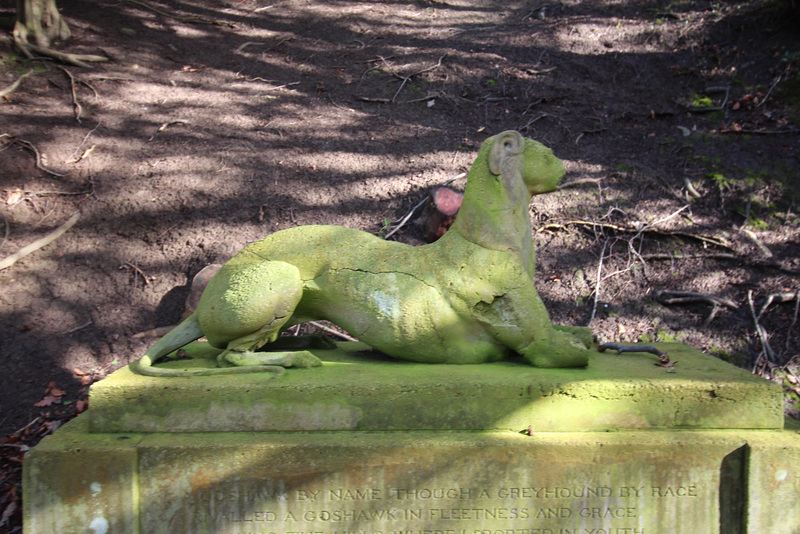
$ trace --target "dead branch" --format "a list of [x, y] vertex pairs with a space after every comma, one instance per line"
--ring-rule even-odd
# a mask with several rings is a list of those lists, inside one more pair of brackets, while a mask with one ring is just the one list
[[56, 66], [66, 74], [70, 82], [72, 100], [75, 110], [75, 116], [76, 120], [80, 125], [81, 121], [82, 107], [79, 102], [77, 97], [75, 79], [71, 72], [70, 72], [65, 68], [60, 66]]
[[33, 144], [28, 141], [10, 136], [11, 140], [10, 144], [18, 144], [26, 148], [34, 153], [37, 168], [55, 176], [63, 177], [69, 175], [66, 173], [59, 173], [46, 168], [42, 165], [41, 160], [41, 155], [37, 148]]
[[567, 182], [559, 184], [558, 188], [559, 190], [568, 188], [580, 185], [589, 184], [598, 184], [605, 178], [587, 178], [585, 179], [580, 179]]
[[55, 230], [46, 236], [37, 240], [21, 249], [17, 252], [0, 261], [0, 270], [10, 267], [20, 259], [46, 246], [57, 239], [73, 226], [76, 224], [80, 217], [80, 212], [75, 212], [67, 221]]
[[[407, 75], [400, 74], [388, 63], [387, 59], [392, 59], [378, 56], [378, 58], [369, 61], [370, 63], [378, 61], [387, 69], [388, 73], [402, 81], [400, 86], [391, 99], [376, 98], [361, 96], [356, 97], [361, 101], [373, 103], [396, 103], [397, 98], [404, 87], [411, 79], [422, 74], [438, 69], [442, 64], [443, 59], [448, 55], [444, 53], [438, 60], [436, 64]], [[434, 97], [429, 95], [424, 98], [405, 102], [402, 103], [408, 103], [429, 100]], [[375, 66], [368, 69], [362, 75], [362, 79], [368, 72], [380, 68]]]
[[90, 326], [93, 324], [93, 320], [89, 320], [89, 321], [83, 324], [61, 332], [57, 335], [59, 336], [63, 336], [71, 334], [77, 332]]
[[264, 46], [265, 44], [266, 43], [248, 41], [237, 47], [236, 52], [240, 52], [242, 51], [249, 46]]
[[761, 343], [761, 350], [754, 366], [753, 372], [755, 373], [759, 370], [763, 370], [765, 366], [771, 367], [775, 366], [776, 356], [769, 343], [769, 337], [766, 331], [759, 321], [761, 317], [756, 315], [752, 290], [748, 290], [748, 307], [758, 336]]
[[[384, 236], [384, 239], [387, 239], [396, 233], [400, 228], [406, 224], [414, 212], [427, 202], [428, 196], [421, 201], [413, 207], [407, 213], [397, 224], [393, 229]], [[460, 174], [448, 180], [440, 185], [446, 186], [454, 181], [467, 176], [467, 173], [460, 173]]]
[[598, 221], [569, 220], [558, 223], [552, 223], [538, 227], [537, 232], [551, 231], [556, 230], [564, 230], [569, 226], [580, 226], [589, 229], [595, 229], [600, 228], [612, 230], [621, 233], [631, 233], [638, 234], [642, 233], [658, 235], [670, 237], [681, 237], [688, 238], [732, 250], [732, 246], [724, 238], [699, 234], [694, 234], [683, 231], [678, 231], [662, 230], [654, 227], [650, 224], [638, 223], [643, 226], [632, 225], [626, 226], [618, 224]]
[[673, 367], [677, 362], [670, 361], [668, 354], [650, 345], [623, 345], [609, 342], [598, 345], [598, 352], [603, 352], [608, 349], [616, 350], [618, 355], [628, 352], [641, 352], [650, 353], [659, 356], [660, 362], [655, 364], [664, 367]]
[[88, 139], [101, 125], [101, 121], [98, 121], [97, 125], [85, 135], [83, 139], [73, 152], [65, 161], [65, 163], [74, 163], [82, 159], [86, 156], [86, 152], [82, 157], [78, 158], [73, 161], [81, 147], [85, 144]]
[[26, 73], [22, 75], [14, 82], [10, 85], [4, 89], [0, 90], [0, 98], [5, 97], [10, 94], [18, 88], [25, 79], [31, 75], [34, 72], [32, 68]]
[[220, 26], [235, 27], [234, 23], [213, 20], [204, 18], [199, 16], [180, 16], [172, 14], [154, 7], [146, 3], [136, 0], [126, 0], [129, 2], [150, 10], [163, 16], [182, 22]]
[[591, 316], [587, 326], [591, 326], [591, 325], [595, 318], [597, 309], [600, 291], [602, 268], [605, 252], [609, 240], [606, 239], [601, 250], [597, 271], [596, 283], [594, 293], [595, 293], [593, 307]]
[[25, 196], [34, 196], [57, 195], [65, 196], [82, 195], [91, 194], [92, 190], [72, 192], [66, 191], [38, 191], [10, 189], [2, 189], [0, 191], [7, 192], [18, 192]]
[[789, 349], [789, 344], [792, 337], [792, 332], [797, 322], [798, 318], [798, 312], [800, 312], [800, 293], [795, 293], [795, 307], [792, 321], [787, 331], [785, 346], [785, 350], [788, 351]]
[[643, 258], [649, 260], [667, 260], [672, 261], [685, 259], [689, 260], [694, 259], [730, 260], [737, 261], [753, 266], [772, 268], [784, 273], [796, 276], [800, 276], [800, 271], [788, 268], [773, 260], [757, 258], [753, 258], [749, 256], [740, 256], [735, 254], [729, 253], [695, 254], [669, 253], [654, 253], [643, 255]]
[[797, 294], [793, 292], [784, 292], [782, 293], [775, 293], [768, 295], [762, 304], [759, 311], [758, 316], [759, 321], [771, 304], [776, 303], [782, 303], [794, 301], [797, 296]]
[[138, 274], [142, 279], [145, 286], [149, 283], [148, 279], [144, 272], [136, 265], [129, 262], [126, 262], [120, 265], [119, 269], [124, 270], [130, 270], [134, 272], [134, 287], [135, 285], [135, 275]]
[[738, 134], [747, 134], [770, 135], [787, 135], [796, 134], [800, 133], [800, 129], [791, 129], [772, 131], [760, 130], [738, 129], [735, 130], [731, 129], [726, 129], [721, 131], [721, 133], [731, 134], [729, 133]]
[[324, 325], [324, 324], [314, 321], [309, 321], [309, 325], [310, 324], [326, 332], [339, 337], [347, 341], [356, 342], [359, 340], [346, 333], [338, 331]]
[[768, 258], [772, 258], [773, 254], [768, 247], [766, 247], [750, 229], [742, 228], [740, 232], [750, 239], [757, 247], [764, 257]]
[[155, 137], [155, 135], [165, 130], [170, 126], [176, 124], [189, 124], [189, 120], [179, 119], [168, 121], [160, 125], [156, 132], [146, 141], [148, 142], [152, 141]]

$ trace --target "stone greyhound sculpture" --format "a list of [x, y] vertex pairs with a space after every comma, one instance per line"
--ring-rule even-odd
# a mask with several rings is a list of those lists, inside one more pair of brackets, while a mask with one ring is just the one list
[[[499, 361], [516, 352], [536, 367], [581, 367], [587, 364], [591, 334], [587, 329], [553, 326], [534, 284], [535, 254], [528, 206], [533, 195], [554, 191], [565, 169], [549, 148], [509, 130], [485, 141], [468, 175], [462, 206], [450, 230], [435, 243], [417, 247], [381, 239], [364, 231], [335, 226], [303, 226], [280, 231], [249, 245], [227, 262], [207, 284], [196, 311], [146, 351], [145, 355], [131, 366], [139, 374], [154, 376], [188, 376], [266, 371], [279, 372], [285, 367], [311, 367], [321, 364], [318, 358], [306, 350], [255, 352], [262, 347], [268, 351], [284, 329], [309, 320], [329, 320], [380, 352], [398, 359], [429, 363], [470, 364]], [[151, 366], [159, 359], [204, 335], [212, 347], [222, 350], [217, 357], [221, 369], [176, 369]]]

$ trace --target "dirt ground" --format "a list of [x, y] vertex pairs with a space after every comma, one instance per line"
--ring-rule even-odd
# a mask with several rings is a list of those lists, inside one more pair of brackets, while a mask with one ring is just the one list
[[[0, 435], [16, 433], [33, 420], [39, 436], [50, 429], [40, 425], [81, 409], [86, 385], [137, 358], [154, 339], [133, 335], [179, 321], [191, 277], [207, 264], [224, 261], [249, 242], [276, 230], [312, 223], [337, 224], [384, 233], [435, 187], [466, 171], [485, 137], [512, 128], [551, 147], [568, 169], [561, 191], [533, 199], [532, 210], [538, 248], [538, 287], [556, 322], [591, 326], [603, 341], [682, 341], [784, 384], [789, 412], [797, 412], [800, 325], [796, 325], [800, 285], [800, 17], [787, 1], [629, 1], [625, 0], [489, 1], [246, 0], [191, 2], [60, 1], [73, 35], [59, 50], [104, 55], [111, 60], [86, 68], [23, 59], [6, 38], [0, 45], [0, 89], [31, 70], [19, 88], [0, 101], [0, 260], [55, 229], [79, 211], [78, 223], [50, 245], [0, 271]], [[422, 244], [416, 213], [391, 239]], [[2, 0], [0, 15], [12, 13], [11, 1]], [[47, 392], [53, 404], [35, 407]]]

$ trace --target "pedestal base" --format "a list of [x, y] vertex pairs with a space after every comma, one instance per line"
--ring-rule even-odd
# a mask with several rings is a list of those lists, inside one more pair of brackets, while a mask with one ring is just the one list
[[201, 534], [800, 534], [800, 431], [783, 428], [781, 388], [683, 345], [658, 345], [679, 362], [674, 374], [654, 365], [652, 355], [593, 354], [587, 370], [536, 369], [518, 362], [463, 366], [413, 364], [361, 355], [362, 345], [346, 345], [340, 350], [319, 352], [322, 368], [290, 370], [275, 380], [269, 374], [165, 379], [138, 376], [123, 368], [91, 388], [90, 410], [46, 439], [24, 457], [24, 530], [26, 534]]
[[530, 436], [507, 432], [380, 432], [151, 434], [88, 434], [84, 415], [28, 453], [25, 469], [25, 532], [29, 534], [71, 533], [156, 534], [313, 534], [788, 534], [800, 532], [800, 433], [796, 431], [678, 431], [547, 433]]

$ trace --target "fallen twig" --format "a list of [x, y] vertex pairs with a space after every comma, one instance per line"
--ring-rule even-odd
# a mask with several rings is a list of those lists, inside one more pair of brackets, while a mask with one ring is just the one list
[[189, 120], [179, 119], [174, 119], [176, 120], [171, 120], [164, 123], [160, 125], [156, 132], [146, 141], [148, 142], [152, 141], [157, 133], [159, 133], [163, 131], [170, 126], [176, 124], [189, 124]]
[[[426, 197], [413, 207], [407, 213], [397, 224], [396, 226], [383, 237], [383, 239], [387, 239], [393, 235], [402, 227], [406, 224], [415, 211], [425, 204], [428, 199], [427, 195]], [[455, 181], [468, 175], [465, 173], [460, 173], [460, 174], [448, 180], [440, 185], [445, 186]]]
[[35, 159], [37, 168], [55, 176], [63, 177], [69, 175], [66, 173], [59, 173], [46, 168], [42, 165], [41, 160], [41, 155], [37, 148], [33, 144], [28, 141], [21, 139], [12, 137], [11, 143], [17, 143], [33, 152], [35, 156]]
[[75, 79], [71, 72], [69, 72], [66, 68], [56, 65], [56, 67], [63, 71], [67, 76], [70, 82], [71, 92], [72, 101], [75, 109], [75, 116], [76, 120], [80, 125], [81, 121], [82, 107], [79, 102], [77, 97], [75, 83]]
[[721, 131], [721, 133], [730, 134], [730, 133], [739, 134], [748, 134], [769, 135], [800, 134], [800, 129], [792, 129], [771, 131], [765, 130], [736, 129], [726, 129]]
[[97, 125], [91, 130], [86, 134], [81, 142], [73, 152], [65, 161], [65, 163], [74, 163], [82, 159], [86, 156], [86, 152], [83, 157], [82, 155], [80, 158], [74, 159], [81, 148], [86, 142], [91, 135], [100, 127], [102, 121], [98, 121]]
[[[120, 269], [127, 270], [132, 270], [134, 273], [134, 278], [137, 273], [143, 279], [144, 285], [148, 285], [148, 281], [147, 277], [143, 271], [135, 265], [128, 262], [126, 262], [120, 265]], [[135, 277], [134, 279], [134, 286], [135, 284]]]
[[58, 334], [59, 336], [63, 336], [71, 334], [81, 330], [90, 326], [93, 324], [93, 320], [89, 320], [89, 321], [83, 324], [67, 330], [63, 331]]
[[401, 228], [404, 226], [416, 210], [426, 203], [428, 199], [427, 195], [425, 198], [413, 207], [409, 211], [398, 223], [393, 229], [384, 236], [384, 239], [387, 239], [393, 235]]
[[46, 246], [58, 238], [78, 222], [80, 216], [80, 212], [75, 212], [67, 221], [55, 230], [46, 236], [37, 240], [21, 249], [17, 252], [0, 261], [0, 270], [10, 267], [20, 259]]
[[609, 241], [610, 240], [606, 239], [601, 250], [600, 257], [598, 264], [595, 288], [594, 291], [595, 294], [594, 299], [592, 313], [589, 321], [587, 326], [591, 326], [595, 318], [598, 304], [601, 282], [602, 267], [604, 259], [605, 251]]
[[26, 73], [22, 75], [14, 82], [10, 85], [4, 89], [0, 90], [0, 98], [5, 97], [10, 94], [18, 88], [25, 79], [31, 75], [35, 71], [32, 69]]
[[644, 352], [653, 354], [659, 356], [660, 362], [655, 364], [664, 367], [673, 367], [677, 362], [670, 361], [668, 354], [650, 345], [623, 345], [609, 342], [598, 345], [598, 352], [603, 352], [608, 349], [616, 350], [618, 354], [629, 352]]
[[246, 42], [236, 48], [236, 52], [240, 52], [242, 51], [249, 46], [261, 46], [265, 45], [265, 43], [257, 42]]
[[324, 331], [342, 338], [348, 341], [355, 342], [360, 341], [346, 333], [335, 330], [319, 322], [313, 321], [309, 321], [308, 323]]
[[192, 23], [214, 25], [220, 26], [235, 27], [234, 23], [212, 20], [197, 16], [179, 16], [164, 11], [137, 0], [127, 0], [127, 1], [145, 8], [166, 17], [183, 22]]
[[654, 253], [643, 255], [643, 258], [649, 260], [667, 260], [671, 261], [685, 259], [701, 259], [728, 260], [739, 261], [743, 263], [755, 266], [771, 268], [795, 276], [800, 276], [800, 271], [788, 268], [773, 260], [759, 258], [745, 257], [730, 253], [693, 254], [671, 253]]
[[755, 234], [750, 229], [742, 228], [740, 232], [750, 239], [757, 247], [764, 257], [768, 258], [772, 258], [773, 254], [769, 248], [761, 242]]
[[[438, 68], [442, 65], [442, 61], [448, 54], [444, 54], [438, 59], [437, 63], [431, 66], [407, 75], [403, 75], [396, 72], [394, 68], [388, 64], [387, 59], [381, 56], [369, 62], [380, 61], [391, 75], [401, 80], [401, 84], [391, 99], [376, 98], [361, 96], [356, 97], [361, 101], [373, 103], [395, 103], [400, 93], [405, 86], [412, 78], [425, 73], [430, 72]], [[417, 101], [428, 100], [435, 97], [429, 95], [424, 98], [405, 102], [404, 103], [419, 102]], [[369, 71], [380, 68], [376, 66], [369, 69], [362, 75], [362, 79]]]
[[36, 196], [41, 195], [62, 195], [66, 196], [79, 195], [91, 194], [92, 190], [86, 191], [71, 192], [67, 191], [39, 191], [2, 189], [3, 192], [18, 192], [24, 195]]
[[696, 189], [689, 178], [690, 177], [684, 176], [684, 184], [689, 195], [693, 198], [698, 199], [703, 197]]
[[569, 220], [559, 223], [552, 223], [538, 227], [537, 232], [557, 230], [563, 230], [568, 226], [580, 226], [588, 228], [603, 228], [612, 230], [622, 233], [647, 233], [665, 236], [680, 237], [686, 237], [717, 246], [725, 248], [732, 249], [732, 247], [724, 238], [680, 231], [661, 230], [652, 226], [652, 224], [639, 223], [644, 226], [636, 226], [634, 225], [626, 226], [618, 224], [597, 221]]
[[798, 318], [798, 312], [800, 312], [800, 291], [795, 294], [795, 308], [792, 321], [787, 331], [786, 338], [785, 346], [785, 350], [789, 351], [789, 345], [792, 338], [792, 332], [797, 322]]
[[769, 343], [769, 337], [766, 331], [759, 321], [760, 315], [756, 316], [752, 290], [748, 290], [748, 307], [758, 336], [761, 343], [761, 350], [753, 368], [754, 373], [761, 371], [766, 367], [772, 368], [775, 364], [776, 359], [775, 354]]

